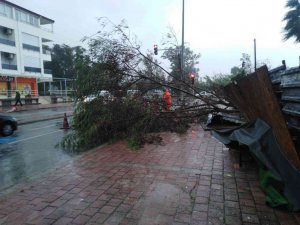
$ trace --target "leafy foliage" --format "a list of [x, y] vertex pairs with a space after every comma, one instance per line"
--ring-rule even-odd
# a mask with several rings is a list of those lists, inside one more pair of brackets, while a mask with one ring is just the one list
[[[76, 62], [76, 80], [78, 105], [74, 117], [74, 123], [75, 133], [65, 138], [62, 144], [65, 148], [69, 148], [81, 151], [115, 139], [127, 139], [131, 148], [138, 148], [148, 141], [147, 134], [167, 130], [182, 133], [188, 129], [188, 124], [194, 121], [194, 117], [199, 117], [213, 111], [227, 110], [229, 105], [214, 93], [212, 97], [208, 96], [194, 95], [199, 91], [184, 79], [177, 79], [174, 71], [169, 72], [161, 66], [159, 62], [153, 58], [151, 54], [143, 54], [140, 49], [140, 45], [134, 36], [132, 37], [128, 27], [123, 20], [119, 25], [115, 25], [106, 19], [100, 18], [101, 28], [94, 36], [84, 38], [89, 44], [88, 57], [84, 57]], [[165, 113], [165, 106], [162, 98], [148, 97], [144, 94], [150, 89], [164, 87], [181, 92], [189, 96], [189, 100], [181, 102], [172, 99], [177, 104], [176, 109]], [[195, 69], [199, 56], [186, 47], [186, 65], [185, 70]], [[176, 52], [179, 48], [170, 46], [166, 51], [165, 55], [171, 62], [175, 70], [176, 62], [171, 59], [172, 52]], [[109, 91], [115, 97], [107, 98], [100, 95], [102, 90]], [[133, 96], [126, 96], [127, 90], [138, 90], [138, 94]], [[91, 102], [85, 102], [86, 96], [96, 96]], [[198, 105], [193, 102], [195, 98], [201, 100]]]
[[[78, 61], [76, 65], [77, 82], [77, 93], [78, 103], [74, 118], [74, 126], [75, 132], [71, 136], [64, 139], [62, 145], [67, 148], [75, 149], [79, 151], [90, 148], [109, 141], [127, 137], [132, 147], [140, 147], [145, 141], [144, 134], [164, 130], [169, 130], [179, 123], [171, 117], [162, 116], [164, 107], [161, 98], [146, 98], [142, 96], [126, 96], [126, 91], [133, 88], [139, 88], [141, 94], [159, 84], [166, 84], [166, 82], [163, 69], [158, 66], [156, 61], [151, 58], [151, 55], [143, 55], [139, 49], [139, 45], [135, 40], [130, 38], [128, 29], [124, 21], [120, 25], [113, 26], [111, 30], [106, 31], [107, 23], [102, 23], [102, 29], [93, 37], [85, 38], [89, 45], [89, 57], [82, 60]], [[103, 90], [109, 91], [114, 96], [113, 99], [108, 99], [98, 94]], [[89, 102], [85, 102], [86, 96], [95, 95], [97, 97]]]
[[[162, 56], [163, 59], [167, 59], [170, 63], [170, 68], [172, 76], [172, 81], [177, 84], [179, 80], [182, 80], [187, 81], [188, 79], [188, 75], [192, 72], [196, 74], [199, 72], [199, 68], [195, 67], [199, 64], [199, 59], [202, 55], [199, 53], [195, 53], [185, 44], [183, 52], [184, 58], [184, 64], [183, 71], [181, 71], [181, 56], [182, 46], [178, 44], [174, 30], [171, 27], [170, 29], [163, 41], [162, 45], [164, 49]], [[183, 78], [182, 76], [183, 73]]]
[[76, 66], [79, 65], [82, 60], [87, 60], [88, 56], [85, 49], [79, 46], [73, 47], [71, 47], [67, 45], [61, 45], [55, 44], [51, 50], [51, 55], [52, 59], [51, 61], [46, 63], [46, 68], [51, 68], [53, 76], [53, 77], [58, 78], [64, 78], [75, 79], [76, 77]]
[[284, 34], [284, 40], [287, 40], [291, 38], [295, 38], [295, 42], [300, 42], [300, 18], [299, 20], [300, 14], [300, 4], [298, 0], [288, 0], [286, 4], [286, 8], [290, 9], [289, 10], [285, 15], [283, 19], [286, 23], [283, 30]]

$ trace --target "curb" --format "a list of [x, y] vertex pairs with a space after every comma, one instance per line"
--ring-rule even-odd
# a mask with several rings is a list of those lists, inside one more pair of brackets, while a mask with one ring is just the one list
[[[18, 107], [18, 110], [16, 111], [14, 111], [14, 113], [18, 112], [34, 110], [45, 109], [53, 108], [64, 107], [72, 107], [73, 105], [74, 104], [63, 103], [61, 104], [52, 104], [42, 105], [40, 104], [27, 106], [25, 105], [22, 107]], [[14, 106], [8, 107], [4, 107], [0, 106], [0, 113], [9, 113], [11, 112], [7, 112]], [[30, 108], [25, 108], [28, 107]]]

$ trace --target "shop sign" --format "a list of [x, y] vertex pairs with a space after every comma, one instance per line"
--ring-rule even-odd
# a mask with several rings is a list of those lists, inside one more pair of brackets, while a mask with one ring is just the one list
[[4, 76], [0, 76], [0, 82], [11, 82], [15, 81], [15, 77]]
[[53, 81], [52, 77], [39, 77], [37, 80], [37, 82], [52, 82]]

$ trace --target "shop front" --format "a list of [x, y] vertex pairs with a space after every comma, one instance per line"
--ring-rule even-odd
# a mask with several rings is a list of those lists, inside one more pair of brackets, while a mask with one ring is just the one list
[[37, 79], [35, 78], [18, 77], [4, 76], [0, 76], [0, 98], [6, 98], [13, 97], [15, 96], [15, 92], [17, 89], [20, 93], [22, 97], [30, 96], [35, 97], [39, 96], [38, 95], [37, 86]]
[[11, 97], [12, 91], [12, 84], [14, 84], [16, 80], [15, 77], [8, 76], [4, 76], [0, 75], [0, 98], [4, 98]]

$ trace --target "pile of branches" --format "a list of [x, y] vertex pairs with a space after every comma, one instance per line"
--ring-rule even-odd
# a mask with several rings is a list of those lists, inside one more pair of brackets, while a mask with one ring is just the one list
[[66, 137], [61, 143], [64, 148], [67, 149], [79, 152], [98, 146], [105, 143], [120, 139], [127, 139], [130, 147], [137, 149], [142, 147], [147, 142], [152, 143], [161, 141], [160, 137], [152, 134], [163, 131], [169, 131], [183, 133], [188, 129], [190, 121], [190, 117], [180, 117], [174, 112], [166, 112], [164, 102], [158, 98], [149, 100], [139, 96], [140, 97], [130, 98], [126, 97], [114, 98], [109, 100], [99, 97], [87, 103], [79, 102], [74, 115], [73, 127], [74, 125], [74, 132]]
[[[125, 24], [113, 25], [111, 30], [105, 31], [108, 22], [104, 22], [100, 31], [93, 36], [85, 39], [89, 46], [89, 55], [76, 61], [76, 95], [79, 103], [74, 116], [74, 132], [66, 137], [62, 143], [63, 147], [79, 151], [85, 150], [116, 139], [127, 139], [135, 149], [140, 147], [147, 141], [146, 134], [163, 131], [176, 131], [181, 133], [187, 130], [189, 123], [212, 112], [225, 111], [233, 111], [232, 106], [222, 97], [222, 93], [216, 88], [206, 96], [201, 95], [199, 88], [195, 88], [189, 81], [178, 75], [175, 69], [170, 73], [156, 60], [149, 54], [142, 53], [140, 46], [135, 39], [130, 37], [130, 32]], [[174, 93], [179, 93], [180, 97], [177, 98], [175, 110], [166, 113], [162, 98], [154, 99], [145, 98], [146, 90], [157, 88], [161, 90], [166, 87]], [[99, 96], [90, 102], [84, 102], [85, 98], [92, 95], [96, 96], [103, 90], [107, 91], [114, 95], [113, 99], [106, 99]], [[141, 94], [132, 98], [126, 95], [127, 90], [139, 90]], [[191, 62], [199, 56], [192, 55]]]

